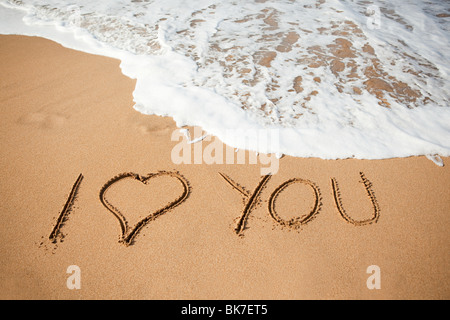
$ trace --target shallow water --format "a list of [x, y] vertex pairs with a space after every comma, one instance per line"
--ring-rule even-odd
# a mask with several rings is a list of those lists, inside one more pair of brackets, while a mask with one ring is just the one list
[[[38, 36], [42, 27], [53, 28], [55, 33], [72, 32], [83, 45], [74, 45], [77, 49], [96, 46], [95, 52], [121, 59], [123, 73], [137, 80], [134, 96], [137, 110], [143, 113], [173, 116], [179, 126], [195, 124], [233, 146], [260, 151], [329, 159], [354, 157], [370, 159], [429, 154], [450, 155], [449, 63], [450, 41], [450, 3], [446, 1], [405, 1], [394, 3], [383, 1], [340, 1], [336, 0], [302, 1], [225, 1], [205, 0], [192, 2], [182, 1], [74, 1], [68, 6], [66, 1], [48, 0], [1, 1], [2, 5], [23, 10], [24, 19], [14, 24], [0, 23], [0, 33], [24, 33], [22, 24], [35, 29]], [[249, 135], [241, 133], [276, 128], [280, 131], [280, 142], [264, 146]], [[55, 35], [56, 41], [65, 42]]]

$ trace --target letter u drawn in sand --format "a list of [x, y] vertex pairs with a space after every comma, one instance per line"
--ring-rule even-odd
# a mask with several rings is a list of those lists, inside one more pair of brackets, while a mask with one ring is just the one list
[[356, 226], [362, 226], [374, 223], [378, 221], [380, 215], [380, 211], [378, 203], [372, 189], [372, 184], [365, 176], [363, 172], [360, 173], [361, 178], [367, 193], [371, 201], [373, 208], [373, 217], [363, 220], [355, 220], [350, 217], [345, 210], [342, 203], [341, 194], [338, 185], [337, 180], [334, 178], [331, 179], [332, 186], [335, 203], [340, 214], [346, 221]]

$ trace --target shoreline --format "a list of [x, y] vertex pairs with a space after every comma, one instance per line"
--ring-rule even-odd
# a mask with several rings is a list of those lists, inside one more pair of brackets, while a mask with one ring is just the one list
[[[174, 164], [171, 159], [172, 150], [179, 142], [170, 139], [176, 127], [171, 118], [143, 115], [133, 109], [132, 91], [136, 82], [122, 75], [117, 60], [70, 50], [43, 38], [20, 36], [0, 36], [2, 77], [0, 81], [2, 108], [1, 142], [3, 155], [0, 165], [3, 175], [0, 191], [3, 200], [0, 206], [3, 223], [0, 272], [2, 299], [335, 299], [448, 299], [450, 292], [449, 278], [450, 246], [448, 235], [450, 200], [448, 193], [450, 182], [449, 157], [443, 158], [445, 166], [439, 167], [424, 156], [379, 160], [326, 160], [285, 156], [279, 160], [279, 171], [264, 182], [261, 178], [261, 165], [241, 164]], [[78, 265], [82, 271], [81, 290], [70, 290], [66, 287], [67, 267]], [[381, 271], [381, 290], [367, 289], [368, 267], [378, 265]], [[49, 238], [65, 205], [71, 199], [71, 205], [54, 244]], [[81, 173], [83, 178], [76, 193], [71, 196], [71, 189]], [[135, 231], [129, 246], [119, 243]], [[354, 221], [370, 221], [360, 225]]]

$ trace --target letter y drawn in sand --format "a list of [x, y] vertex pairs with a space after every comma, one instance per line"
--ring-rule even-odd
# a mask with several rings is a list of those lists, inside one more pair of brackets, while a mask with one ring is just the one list
[[272, 175], [267, 175], [263, 176], [252, 194], [246, 190], [237, 183], [232, 180], [231, 178], [224, 174], [219, 173], [225, 181], [233, 187], [236, 191], [240, 192], [243, 197], [245, 205], [241, 216], [235, 229], [236, 235], [243, 236], [243, 230], [245, 229], [247, 220], [250, 213], [256, 206], [262, 191], [270, 179]]

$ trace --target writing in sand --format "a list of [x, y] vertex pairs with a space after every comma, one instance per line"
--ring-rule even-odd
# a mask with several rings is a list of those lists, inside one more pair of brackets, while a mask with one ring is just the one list
[[[160, 171], [143, 176], [134, 172], [122, 173], [107, 181], [100, 190], [99, 199], [105, 208], [117, 218], [121, 229], [120, 243], [128, 246], [133, 244], [137, 235], [152, 221], [179, 206], [189, 198], [192, 190], [190, 183], [182, 174], [176, 171]], [[316, 217], [322, 208], [322, 198], [320, 188], [312, 181], [300, 178], [291, 178], [274, 188], [268, 199], [268, 214], [278, 224], [285, 227], [296, 229], [306, 225]], [[134, 225], [130, 226], [124, 214], [105, 197], [112, 188], [119, 182], [129, 179], [148, 185], [155, 181], [154, 178], [163, 176], [172, 179], [181, 185], [181, 192], [176, 198], [163, 207], [149, 214]], [[298, 215], [288, 220], [281, 218], [276, 209], [276, 205], [279, 195], [294, 184], [303, 184], [310, 188], [314, 196], [311, 210], [305, 214]], [[251, 213], [261, 201], [261, 192], [267, 187], [272, 175], [263, 175], [253, 191], [249, 191], [229, 176], [223, 173], [219, 173], [220, 177], [231, 187], [242, 196], [244, 205], [234, 230], [238, 236], [243, 236], [247, 221]], [[360, 172], [361, 179], [372, 206], [373, 212], [371, 216], [363, 220], [355, 220], [345, 211], [337, 179], [331, 177], [331, 187], [336, 208], [341, 217], [347, 222], [356, 226], [362, 226], [375, 223], [379, 220], [380, 212], [379, 206], [372, 187], [372, 183], [367, 179], [364, 173]], [[62, 237], [61, 229], [69, 214], [72, 209], [72, 205], [76, 198], [83, 177], [81, 173], [76, 181], [51, 233], [49, 239], [54, 243]]]

